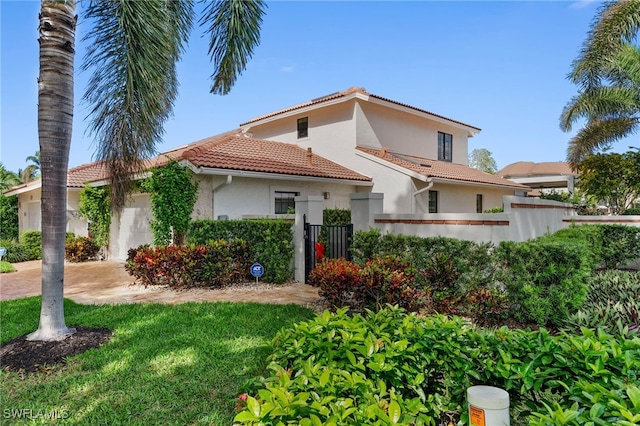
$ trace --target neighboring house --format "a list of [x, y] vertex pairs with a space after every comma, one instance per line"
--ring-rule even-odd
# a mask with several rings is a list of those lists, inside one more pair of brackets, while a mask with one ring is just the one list
[[[480, 132], [479, 128], [420, 109], [371, 94], [360, 88], [353, 88], [256, 118], [240, 125], [239, 129], [173, 149], [148, 162], [148, 169], [164, 165], [171, 158], [190, 168], [199, 184], [199, 195], [192, 216], [196, 218], [231, 219], [271, 216], [285, 217], [293, 209], [295, 196], [322, 195], [325, 208], [350, 208], [350, 194], [357, 192], [384, 192], [384, 213], [474, 213], [501, 206], [503, 195], [525, 195], [529, 187], [468, 167], [468, 138]], [[148, 224], [151, 217], [148, 194], [133, 194], [122, 212], [112, 220], [110, 255], [113, 259], [125, 259], [129, 248], [153, 241]], [[68, 170], [68, 190], [69, 231], [86, 235], [87, 223], [77, 217], [79, 193], [85, 183], [100, 187], [108, 182], [101, 164], [93, 163]], [[19, 195], [20, 230], [40, 229], [40, 181], [12, 188], [6, 195]]]
[[544, 162], [538, 163], [521, 161], [507, 165], [495, 174], [499, 177], [529, 186], [535, 190], [527, 194], [530, 196], [537, 196], [554, 192], [565, 193], [573, 193], [575, 186], [575, 180], [578, 174], [572, 170], [568, 163], [564, 162]]
[[311, 147], [313, 151], [346, 167], [372, 177], [372, 192], [384, 193], [384, 212], [391, 213], [474, 213], [501, 206], [503, 195], [523, 195], [531, 188], [468, 167], [468, 139], [480, 132], [479, 128], [398, 102], [371, 94], [360, 88], [353, 88], [255, 118], [240, 125], [243, 132], [257, 138], [291, 143], [304, 148]]

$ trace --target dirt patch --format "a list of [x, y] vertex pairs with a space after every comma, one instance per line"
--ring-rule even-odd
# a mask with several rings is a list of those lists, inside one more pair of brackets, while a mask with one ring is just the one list
[[6, 371], [25, 372], [30, 373], [44, 371], [53, 366], [66, 363], [66, 358], [85, 352], [90, 349], [99, 347], [110, 340], [112, 336], [111, 330], [100, 328], [90, 328], [76, 327], [76, 332], [62, 341], [52, 342], [26, 340], [26, 335], [11, 340], [0, 347], [0, 368]]

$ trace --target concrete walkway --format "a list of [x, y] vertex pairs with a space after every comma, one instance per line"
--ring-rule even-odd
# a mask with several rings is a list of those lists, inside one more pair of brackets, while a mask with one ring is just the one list
[[[107, 261], [101, 262], [69, 263], [65, 264], [65, 283], [64, 296], [78, 303], [87, 304], [148, 303], [166, 303], [171, 304], [195, 301], [255, 302], [281, 304], [297, 304], [317, 309], [321, 302], [317, 288], [305, 284], [293, 283], [274, 285], [251, 282], [222, 289], [197, 289], [177, 291], [166, 288], [146, 287], [133, 283], [133, 278], [125, 271], [123, 263]], [[41, 261], [31, 261], [13, 264], [17, 272], [0, 274], [0, 300], [8, 300], [41, 294]]]

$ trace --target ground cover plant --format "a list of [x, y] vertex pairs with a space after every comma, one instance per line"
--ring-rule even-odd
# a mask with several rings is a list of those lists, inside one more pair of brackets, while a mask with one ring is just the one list
[[236, 423], [250, 425], [300, 424], [309, 425], [402, 424], [406, 425], [467, 424], [466, 389], [475, 384], [493, 385], [508, 390], [512, 406], [519, 413], [515, 424], [547, 425], [558, 424], [609, 424], [631, 425], [640, 423], [640, 335], [614, 335], [586, 330], [580, 335], [563, 334], [555, 336], [544, 330], [481, 329], [458, 317], [431, 316], [427, 317], [407, 313], [399, 308], [390, 307], [365, 315], [347, 315], [346, 309], [324, 314], [278, 333], [273, 342], [273, 353], [269, 360], [271, 375], [261, 380], [254, 391], [242, 398], [243, 409], [235, 416]]
[[[108, 328], [114, 334], [107, 344], [66, 360], [66, 365], [42, 366], [38, 373], [0, 371], [0, 398], [2, 402], [3, 424], [50, 424], [49, 416], [57, 416], [56, 424], [204, 424], [231, 425], [236, 397], [244, 392], [247, 381], [265, 373], [266, 359], [270, 351], [269, 343], [277, 331], [294, 323], [312, 318], [313, 311], [294, 305], [241, 304], [227, 303], [188, 303], [177, 305], [143, 304], [119, 305], [81, 305], [65, 300], [65, 315], [70, 326], [93, 328]], [[0, 343], [5, 343], [32, 330], [37, 326], [40, 298], [33, 297], [0, 302]]]

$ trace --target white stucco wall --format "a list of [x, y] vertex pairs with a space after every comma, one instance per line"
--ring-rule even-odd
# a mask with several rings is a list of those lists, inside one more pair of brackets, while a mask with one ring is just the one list
[[[438, 213], [476, 213], [476, 194], [483, 194], [483, 211], [496, 207], [502, 207], [503, 200], [503, 196], [508, 195], [513, 195], [513, 190], [495, 188], [480, 186], [471, 186], [459, 184], [452, 184], [434, 183], [431, 190], [438, 191]], [[425, 192], [418, 196], [422, 198], [422, 203], [418, 203], [417, 206], [428, 206], [428, 194]], [[417, 213], [425, 213], [428, 211], [416, 210]]]
[[120, 214], [114, 214], [112, 218], [110, 234], [109, 257], [112, 260], [117, 260], [122, 261], [126, 260], [128, 250], [143, 244], [151, 244], [153, 241], [153, 235], [149, 226], [149, 222], [153, 217], [151, 212], [148, 194], [138, 194], [132, 195]]
[[[37, 187], [30, 191], [18, 195], [18, 211], [19, 233], [29, 230], [41, 230], [41, 188]], [[66, 207], [67, 215], [67, 232], [72, 232], [77, 235], [87, 236], [87, 223], [86, 219], [79, 217], [78, 212], [80, 188], [72, 188], [67, 191], [67, 203]]]

